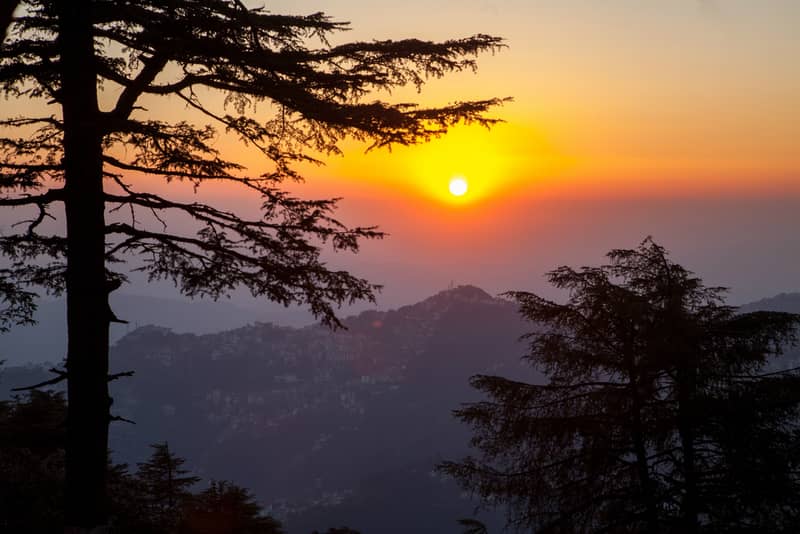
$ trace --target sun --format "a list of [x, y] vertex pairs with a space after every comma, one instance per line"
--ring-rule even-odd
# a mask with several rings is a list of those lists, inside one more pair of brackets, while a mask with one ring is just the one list
[[468, 184], [465, 178], [461, 177], [455, 177], [450, 180], [449, 185], [449, 190], [452, 195], [460, 197], [467, 193], [468, 189]]

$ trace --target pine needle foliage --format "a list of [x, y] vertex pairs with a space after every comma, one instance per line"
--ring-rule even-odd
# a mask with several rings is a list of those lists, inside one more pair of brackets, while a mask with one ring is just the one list
[[786, 313], [738, 313], [724, 302], [722, 288], [706, 287], [698, 277], [669, 259], [664, 248], [648, 239], [635, 249], [611, 251], [608, 265], [578, 269], [562, 267], [547, 274], [551, 283], [569, 296], [563, 305], [527, 292], [509, 293], [535, 328], [526, 338], [529, 343], [528, 362], [544, 371], [548, 380], [543, 384], [522, 383], [497, 376], [473, 376], [472, 385], [486, 394], [486, 400], [461, 407], [454, 414], [472, 427], [477, 456], [439, 466], [490, 505], [507, 505], [510, 526], [542, 533], [649, 532], [792, 532], [800, 519], [799, 435], [800, 375], [796, 369], [780, 370], [776, 358], [788, 344], [795, 342], [800, 316]]

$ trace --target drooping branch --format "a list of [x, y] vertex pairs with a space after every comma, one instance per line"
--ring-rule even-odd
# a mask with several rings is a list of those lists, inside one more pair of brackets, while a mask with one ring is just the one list
[[162, 174], [168, 177], [181, 178], [185, 177], [191, 180], [201, 180], [209, 177], [234, 179], [233, 172], [243, 170], [242, 165], [223, 159], [212, 145], [217, 133], [211, 126], [196, 127], [184, 121], [174, 124], [170, 124], [160, 121], [145, 121], [127, 120], [117, 125], [114, 133], [107, 136], [107, 145], [120, 144], [135, 149], [135, 155], [128, 163], [109, 156], [104, 156], [106, 162], [111, 163], [118, 167], [147, 173]]
[[[61, 123], [51, 117], [30, 118], [17, 118], [0, 121], [0, 128], [9, 131], [21, 128], [25, 133], [19, 137], [0, 137], [0, 189], [32, 190], [42, 188], [46, 182], [59, 178], [63, 170], [60, 158]], [[39, 126], [31, 133], [25, 132], [31, 127]]]
[[0, 328], [0, 332], [6, 331], [14, 325], [32, 324], [38, 294], [29, 288], [36, 287], [44, 288], [49, 294], [58, 295], [63, 291], [65, 267], [63, 261], [66, 246], [63, 238], [58, 236], [43, 236], [30, 232], [20, 235], [8, 235], [0, 237], [0, 253], [10, 261], [0, 271]]
[[231, 212], [223, 211], [203, 203], [185, 203], [168, 200], [157, 195], [149, 193], [135, 193], [128, 190], [126, 195], [106, 194], [106, 201], [123, 205], [127, 204], [157, 211], [176, 210], [187, 215], [204, 224], [212, 225], [220, 229], [230, 230], [245, 235], [254, 232], [281, 232], [288, 236], [292, 232], [312, 234], [323, 240], [330, 238], [334, 238], [334, 247], [338, 249], [351, 248], [344, 236], [354, 234], [365, 235], [370, 232], [370, 237], [380, 237], [384, 234], [371, 228], [360, 228], [348, 229], [330, 217], [325, 215], [335, 207], [335, 200], [303, 201], [296, 199], [287, 199], [283, 204], [283, 218], [273, 221], [269, 219], [255, 220], [243, 219]]
[[[41, 207], [45, 206], [55, 201], [62, 201], [64, 198], [64, 192], [63, 188], [49, 189], [46, 193], [39, 195], [24, 195], [17, 197], [0, 197], [0, 206], [13, 207], [26, 206], [35, 205]], [[5, 166], [0, 162], [0, 167]]]
[[[298, 304], [308, 305], [313, 313], [330, 326], [341, 326], [331, 302], [353, 302], [364, 299], [371, 300], [373, 291], [378, 287], [343, 271], [331, 271], [319, 260], [320, 249], [290, 232], [278, 239], [272, 236], [243, 232], [236, 238], [209, 224], [194, 237], [145, 230], [122, 223], [108, 225], [108, 236], [120, 235], [125, 238], [113, 248], [115, 253], [126, 252], [142, 256], [145, 264], [138, 269], [147, 272], [151, 279], [169, 279], [178, 285], [182, 292], [190, 296], [208, 296], [215, 298], [238, 286], [247, 287], [254, 296], [262, 296], [285, 305]], [[348, 235], [336, 238], [353, 241], [357, 236]]]
[[159, 169], [142, 165], [124, 162], [112, 156], [104, 155], [103, 162], [119, 169], [139, 173], [157, 176], [162, 176], [168, 179], [181, 179], [196, 182], [214, 180], [239, 181], [245, 182], [234, 175], [224, 172], [220, 173], [216, 172], [194, 172], [182, 171], [174, 169]]
[[[267, 146], [264, 141], [277, 136], [263, 126], [257, 121], [245, 116], [238, 117], [233, 117], [229, 115], [221, 116], [211, 111], [201, 104], [193, 92], [188, 97], [181, 92], [174, 93], [191, 107], [199, 111], [204, 115], [223, 125], [229, 131], [234, 131], [238, 133], [242, 140], [255, 147], [265, 155], [274, 161], [280, 160], [279, 154], [276, 153], [274, 146]], [[305, 161], [319, 163], [319, 161], [308, 156]]]
[[16, 325], [33, 324], [33, 315], [36, 309], [35, 300], [37, 296], [34, 292], [26, 289], [18, 283], [18, 277], [13, 269], [0, 269], [0, 301], [3, 306], [0, 310], [0, 333], [7, 332], [12, 326]]

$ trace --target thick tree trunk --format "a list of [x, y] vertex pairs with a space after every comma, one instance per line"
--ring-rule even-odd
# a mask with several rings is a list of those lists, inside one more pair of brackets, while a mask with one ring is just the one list
[[105, 278], [104, 245], [105, 237], [101, 139], [96, 88], [96, 71], [91, 31], [90, 0], [71, 0], [59, 2], [59, 48], [61, 60], [61, 97], [64, 125], [65, 206], [67, 224], [67, 273], [66, 277], [68, 338], [67, 366], [68, 378], [68, 405], [66, 455], [65, 532], [103, 532], [107, 521], [106, 473], [110, 397], [108, 393], [108, 329], [109, 319]]

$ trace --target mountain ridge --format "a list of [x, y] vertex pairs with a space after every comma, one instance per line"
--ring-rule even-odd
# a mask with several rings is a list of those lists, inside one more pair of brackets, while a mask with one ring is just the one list
[[[525, 368], [519, 364], [524, 347], [516, 341], [526, 328], [513, 302], [493, 297], [475, 286], [461, 286], [440, 292], [417, 303], [385, 311], [369, 310], [343, 319], [346, 330], [331, 331], [319, 324], [296, 328], [259, 323], [215, 334], [177, 334], [156, 326], [137, 329], [115, 344], [111, 362], [116, 370], [136, 369], [134, 379], [114, 382], [115, 408], [118, 414], [138, 422], [135, 428], [118, 427], [112, 435], [112, 447], [124, 461], [137, 461], [150, 436], [160, 436], [189, 458], [201, 476], [212, 478], [225, 475], [251, 488], [284, 519], [288, 519], [290, 532], [307, 532], [343, 523], [366, 532], [457, 532], [455, 518], [471, 514], [474, 503], [462, 499], [456, 488], [428, 476], [434, 458], [452, 458], [467, 452], [468, 433], [449, 413], [462, 402], [477, 399], [467, 380], [479, 371], [524, 376]], [[396, 528], [379, 524], [391, 507], [365, 498], [366, 493], [390, 496], [389, 483], [402, 485], [453, 512], [440, 515], [427, 526], [399, 522]], [[430, 505], [418, 501], [421, 510]]]

